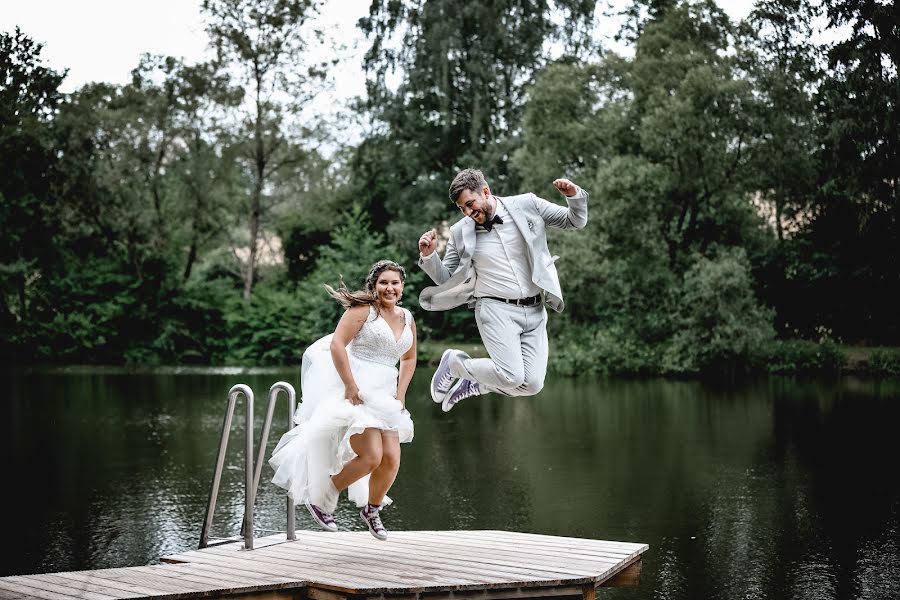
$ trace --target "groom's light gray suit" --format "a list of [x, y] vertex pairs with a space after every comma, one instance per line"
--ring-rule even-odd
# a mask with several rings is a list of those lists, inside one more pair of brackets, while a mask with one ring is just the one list
[[[450, 367], [453, 375], [477, 381], [488, 390], [510, 395], [532, 395], [541, 389], [546, 371], [548, 348], [546, 332], [546, 312], [541, 304], [529, 307], [523, 307], [474, 296], [478, 268], [472, 261], [476, 244], [476, 222], [468, 217], [464, 217], [451, 227], [449, 239], [443, 261], [435, 251], [427, 257], [420, 257], [419, 264], [437, 285], [426, 288], [419, 294], [420, 305], [427, 310], [446, 310], [465, 304], [474, 307], [480, 334], [491, 359], [472, 359], [465, 356], [452, 362]], [[568, 206], [561, 206], [540, 198], [531, 193], [508, 197], [494, 197], [505, 207], [515, 226], [524, 238], [533, 283], [543, 291], [545, 303], [557, 312], [563, 311], [564, 304], [559, 278], [554, 262], [559, 257], [551, 256], [547, 243], [546, 226], [570, 230], [583, 228], [587, 222], [587, 193], [580, 188], [574, 196], [566, 198]]]

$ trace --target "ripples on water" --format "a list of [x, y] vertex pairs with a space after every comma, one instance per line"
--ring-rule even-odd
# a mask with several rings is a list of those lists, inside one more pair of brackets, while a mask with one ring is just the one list
[[[700, 598], [900, 598], [900, 484], [894, 472], [900, 385], [851, 379], [831, 382], [767, 379], [722, 386], [690, 382], [554, 380], [534, 399], [487, 397], [469, 400], [447, 415], [429, 401], [425, 369], [413, 381], [409, 405], [417, 424], [416, 439], [404, 447], [401, 474], [391, 493], [397, 504], [383, 513], [392, 529], [504, 529], [650, 543], [639, 589], [604, 590], [603, 597], [687, 599]], [[296, 383], [294, 373], [272, 370], [176, 370], [145, 372], [117, 369], [72, 368], [5, 373], [2, 379], [0, 446], [11, 468], [3, 508], [8, 538], [0, 555], [1, 575], [125, 566], [156, 562], [160, 556], [197, 547], [228, 388], [237, 382], [249, 383], [257, 394], [257, 414], [262, 417], [268, 387], [279, 378]], [[213, 534], [236, 535], [243, 513], [242, 408], [239, 404]], [[284, 529], [284, 496], [266, 481], [265, 471], [255, 515], [258, 528]], [[343, 529], [363, 530], [354, 507], [342, 503], [336, 516]], [[279, 405], [270, 450], [284, 427], [284, 404]], [[299, 528], [313, 526], [303, 509], [297, 511]]]

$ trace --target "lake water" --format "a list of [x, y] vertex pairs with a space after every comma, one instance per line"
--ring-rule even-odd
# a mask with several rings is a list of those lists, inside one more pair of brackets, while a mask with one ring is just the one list
[[[816, 598], [900, 598], [900, 478], [897, 473], [900, 384], [848, 378], [830, 381], [767, 378], [724, 384], [658, 380], [640, 381], [551, 379], [540, 396], [524, 400], [492, 396], [466, 400], [446, 416], [427, 396], [429, 369], [422, 368], [408, 395], [417, 438], [404, 448], [400, 475], [391, 493], [396, 503], [382, 513], [388, 529], [500, 529], [647, 543], [641, 587], [603, 591], [603, 598]], [[150, 564], [165, 554], [194, 549], [199, 539], [228, 389], [237, 382], [254, 388], [260, 423], [269, 386], [281, 378], [299, 387], [296, 372], [135, 373], [72, 369], [8, 371], [0, 375], [0, 448], [6, 466], [0, 575], [7, 575]], [[240, 400], [214, 525], [214, 535], [236, 535], [243, 514], [243, 416]], [[256, 512], [257, 528], [284, 530], [284, 495], [266, 482], [272, 471], [266, 466]], [[355, 510], [343, 500], [336, 516], [342, 529], [364, 530]], [[279, 400], [270, 451], [286, 425], [285, 398]], [[297, 510], [298, 528], [313, 527], [307, 512]]]

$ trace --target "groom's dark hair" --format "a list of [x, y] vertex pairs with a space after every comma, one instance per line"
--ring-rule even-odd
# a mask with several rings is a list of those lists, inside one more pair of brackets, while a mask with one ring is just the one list
[[469, 190], [473, 192], [480, 192], [487, 184], [483, 173], [479, 170], [471, 168], [467, 168], [459, 172], [454, 178], [449, 189], [449, 198], [452, 203], [456, 203], [463, 190]]

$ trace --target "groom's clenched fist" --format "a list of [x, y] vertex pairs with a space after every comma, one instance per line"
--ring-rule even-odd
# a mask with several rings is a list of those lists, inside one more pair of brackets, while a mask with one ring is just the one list
[[553, 181], [553, 186], [562, 194], [567, 197], [571, 197], [576, 195], [578, 189], [576, 185], [567, 179], [561, 178]]
[[435, 251], [437, 244], [437, 233], [435, 229], [431, 229], [422, 235], [419, 240], [419, 249], [422, 256], [429, 256]]

